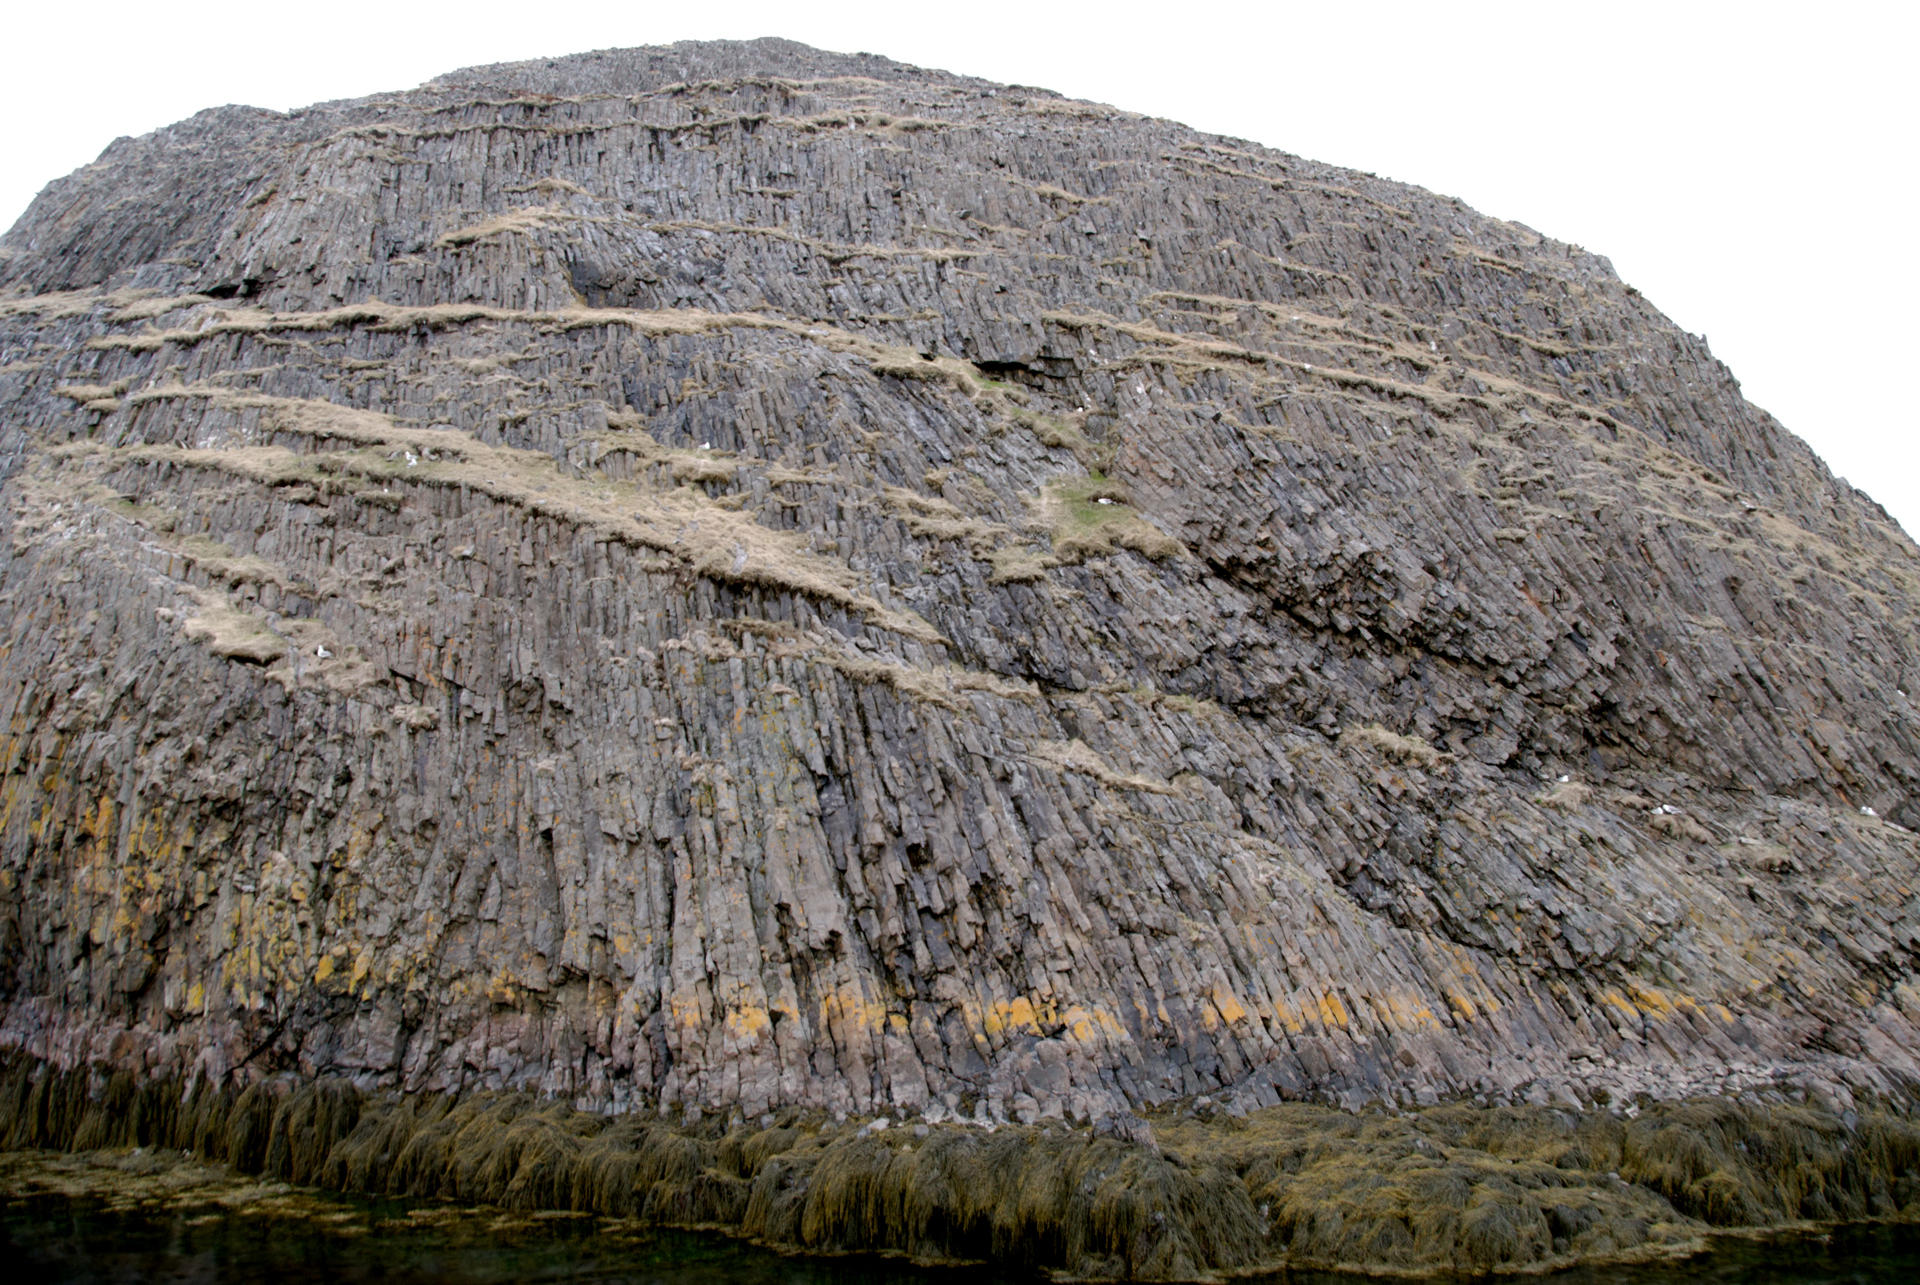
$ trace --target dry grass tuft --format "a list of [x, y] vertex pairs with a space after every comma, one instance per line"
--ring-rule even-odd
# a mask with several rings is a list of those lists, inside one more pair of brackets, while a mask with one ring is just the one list
[[462, 227], [444, 234], [436, 240], [435, 245], [441, 248], [460, 248], [502, 235], [535, 231], [571, 217], [566, 211], [551, 207], [534, 207], [502, 212], [473, 225]]
[[1569, 781], [1556, 783], [1535, 800], [1541, 806], [1568, 813], [1576, 812], [1587, 805], [1592, 797], [1592, 788], [1583, 783]]
[[284, 571], [278, 566], [255, 555], [237, 555], [223, 543], [205, 535], [191, 535], [174, 541], [162, 541], [165, 545], [196, 564], [213, 580], [228, 583], [272, 584], [284, 587], [288, 581]]
[[964, 542], [975, 555], [985, 555], [1003, 541], [1012, 537], [1012, 531], [1004, 525], [964, 515], [959, 508], [943, 498], [927, 496], [899, 487], [887, 487], [884, 494], [889, 508], [904, 519], [910, 533], [917, 537], [938, 541]]
[[210, 307], [211, 317], [200, 325], [122, 335], [101, 336], [88, 341], [88, 348], [150, 352], [170, 343], [187, 348], [211, 338], [229, 334], [312, 333], [361, 328], [377, 333], [397, 333], [415, 329], [444, 330], [476, 323], [519, 324], [550, 332], [606, 326], [623, 327], [648, 336], [707, 333], [728, 329], [784, 329], [801, 333], [805, 328], [758, 314], [718, 314], [696, 309], [651, 311], [578, 307], [544, 311], [517, 310], [474, 304], [399, 305], [369, 301], [314, 312], [271, 312], [252, 308]]
[[103, 308], [118, 310], [136, 305], [153, 293], [142, 288], [101, 292], [96, 290], [55, 291], [37, 294], [0, 297], [0, 317], [35, 315], [51, 320], [90, 317]]
[[1031, 699], [1035, 694], [1031, 688], [988, 673], [951, 666], [932, 668], [915, 666], [902, 662], [868, 658], [829, 647], [813, 652], [814, 659], [858, 682], [884, 684], [910, 699], [955, 712], [964, 712], [967, 707], [961, 699], [962, 693], [975, 692], [1006, 699]]
[[1029, 757], [1036, 761], [1089, 776], [1111, 786], [1144, 791], [1157, 794], [1173, 794], [1178, 792], [1172, 784], [1142, 775], [1119, 772], [1083, 741], [1076, 738], [1068, 741], [1038, 741], [1029, 748]]
[[1341, 748], [1370, 750], [1406, 765], [1430, 770], [1451, 762], [1451, 757], [1418, 737], [1395, 733], [1378, 724], [1353, 725], [1342, 731], [1337, 741]]
[[1714, 836], [1696, 820], [1684, 814], [1663, 812], [1651, 815], [1648, 819], [1649, 828], [1667, 838], [1709, 844], [1714, 843]]
[[630, 411], [617, 411], [608, 415], [609, 431], [591, 435], [589, 440], [599, 449], [592, 462], [597, 465], [609, 454], [625, 454], [649, 464], [665, 464], [667, 473], [676, 483], [702, 485], [711, 483], [724, 484], [735, 479], [741, 461], [722, 452], [671, 448], [661, 445], [644, 428], [644, 422], [638, 414]]
[[437, 711], [423, 704], [415, 703], [405, 703], [394, 706], [388, 713], [393, 721], [414, 731], [429, 731], [439, 727], [440, 717]]
[[1000, 585], [1043, 581], [1049, 569], [1059, 565], [1058, 560], [1047, 553], [1021, 546], [1009, 545], [994, 549], [990, 556], [991, 572], [989, 578], [989, 585]]
[[1047, 447], [1067, 450], [1092, 474], [1099, 474], [1112, 465], [1116, 451], [1111, 443], [1095, 443], [1085, 435], [1085, 414], [1079, 413], [1065, 417], [1047, 415], [1017, 408], [1011, 412], [1013, 419], [1033, 433]]
[[79, 384], [61, 386], [55, 390], [56, 395], [64, 396], [80, 404], [83, 409], [98, 414], [110, 414], [119, 409], [122, 403], [120, 399], [129, 385], [129, 381], [123, 379], [111, 385]]
[[676, 482], [695, 485], [722, 484], [732, 481], [738, 469], [736, 461], [708, 454], [675, 453], [669, 463], [670, 474]]
[[557, 177], [544, 177], [529, 184], [518, 185], [507, 189], [511, 193], [536, 192], [552, 194], [562, 193], [571, 195], [588, 196], [592, 195], [585, 187], [573, 181]]
[[152, 445], [121, 448], [117, 455], [226, 471], [271, 485], [304, 482], [335, 490], [343, 477], [381, 484], [381, 492], [357, 492], [401, 498], [409, 486], [457, 487], [624, 542], [677, 557], [696, 572], [720, 582], [798, 592], [854, 612], [872, 624], [920, 642], [943, 642], [938, 632], [911, 611], [885, 607], [870, 595], [852, 568], [809, 551], [801, 533], [774, 530], [690, 487], [660, 490], [572, 472], [547, 453], [490, 446], [456, 430], [403, 427], [381, 414], [318, 401], [277, 398], [201, 386], [174, 385], [144, 391], [131, 400], [196, 399], [226, 411], [258, 414], [262, 433], [311, 439], [324, 455], [300, 454], [276, 445], [207, 450]]
[[312, 618], [282, 617], [276, 625], [237, 607], [222, 593], [181, 586], [197, 606], [183, 624], [183, 633], [190, 640], [204, 644], [215, 656], [265, 666], [265, 677], [290, 690], [301, 688], [322, 688], [350, 696], [376, 684], [380, 675], [356, 647], [344, 644], [324, 623]]
[[912, 664], [901, 658], [864, 655], [848, 650], [836, 637], [819, 632], [798, 630], [789, 625], [750, 618], [739, 618], [722, 623], [732, 633], [765, 637], [773, 655], [798, 657], [832, 670], [857, 682], [887, 686], [906, 698], [960, 713], [968, 708], [961, 698], [964, 693], [978, 693], [1009, 700], [1037, 700], [1038, 690], [1029, 684], [987, 672], [949, 665], [929, 666]]
[[119, 309], [109, 319], [116, 323], [124, 323], [153, 320], [174, 310], [212, 303], [210, 296], [195, 293], [182, 296], [157, 296], [138, 300]]
[[125, 391], [126, 385], [125, 380], [113, 385], [77, 384], [61, 386], [55, 389], [55, 394], [80, 403], [86, 403], [100, 400], [117, 398]]
[[953, 358], [928, 357], [903, 349], [892, 349], [873, 344], [874, 351], [867, 354], [870, 367], [875, 374], [903, 379], [946, 384], [970, 396], [983, 390], [985, 386], [978, 373], [971, 365]]
[[235, 609], [223, 596], [196, 592], [197, 610], [184, 621], [183, 631], [188, 638], [205, 644], [213, 654], [231, 659], [265, 665], [284, 657], [290, 646], [288, 640], [273, 633], [263, 621], [243, 611]]

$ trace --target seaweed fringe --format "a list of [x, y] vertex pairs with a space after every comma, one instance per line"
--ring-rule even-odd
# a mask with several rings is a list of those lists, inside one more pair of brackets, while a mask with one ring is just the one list
[[66, 1070], [20, 1055], [0, 1058], [0, 1148], [171, 1148], [298, 1184], [356, 1193], [442, 1199], [522, 1210], [573, 1210], [679, 1226], [717, 1227], [777, 1247], [806, 1251], [889, 1250], [925, 1260], [992, 1261], [1091, 1279], [1186, 1280], [1305, 1265], [1406, 1272], [1535, 1270], [1575, 1260], [1690, 1251], [1713, 1229], [1762, 1228], [1801, 1222], [1920, 1216], [1920, 1130], [1906, 1107], [1881, 1103], [1846, 1118], [1817, 1105], [1716, 1099], [1650, 1104], [1637, 1117], [1551, 1108], [1438, 1107], [1409, 1115], [1357, 1114], [1297, 1103], [1237, 1117], [1162, 1116], [1152, 1132], [1035, 1126], [853, 1126], [794, 1111], [756, 1124], [599, 1116], [521, 1094], [403, 1096], [364, 1092], [342, 1080], [267, 1080], [241, 1088], [137, 1078], [99, 1065]]

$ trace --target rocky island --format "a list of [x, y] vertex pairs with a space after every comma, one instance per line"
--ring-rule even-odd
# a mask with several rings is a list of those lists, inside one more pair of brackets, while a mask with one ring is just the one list
[[1086, 1277], [1193, 1278], [1304, 1264], [1475, 1271], [1684, 1249], [1711, 1228], [1919, 1213], [1920, 551], [1879, 506], [1829, 471], [1600, 257], [1415, 188], [1046, 92], [761, 40], [614, 51], [460, 71], [412, 90], [289, 113], [226, 106], [134, 140], [47, 188], [0, 246], [0, 1145], [174, 1148], [302, 1184], [721, 1225], [777, 1245], [1006, 1260]]

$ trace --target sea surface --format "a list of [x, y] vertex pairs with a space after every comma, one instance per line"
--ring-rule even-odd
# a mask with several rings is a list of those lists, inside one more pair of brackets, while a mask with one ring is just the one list
[[[128, 1205], [95, 1195], [0, 1192], [0, 1278], [15, 1285], [28, 1283], [204, 1285], [263, 1281], [278, 1285], [377, 1282], [411, 1285], [490, 1285], [507, 1282], [591, 1282], [613, 1285], [1037, 1285], [1039, 1275], [979, 1268], [927, 1268], [879, 1256], [799, 1257], [782, 1255], [719, 1235], [641, 1228], [588, 1217], [525, 1217], [398, 1202], [313, 1196], [297, 1218], [222, 1205]], [[1882, 1225], [1762, 1241], [1732, 1240], [1689, 1260], [1648, 1265], [1578, 1268], [1537, 1279], [1561, 1285], [1674, 1285], [1684, 1281], [1720, 1285], [1912, 1285], [1920, 1280], [1920, 1227]], [[1261, 1277], [1272, 1285], [1352, 1285], [1376, 1279], [1315, 1271]]]

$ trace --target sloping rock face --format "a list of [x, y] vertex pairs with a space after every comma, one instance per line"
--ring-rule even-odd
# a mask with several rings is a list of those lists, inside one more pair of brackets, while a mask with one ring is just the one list
[[1095, 1118], [1172, 1101], [1576, 1101], [1802, 1085], [1840, 1102], [1920, 1077], [1920, 844], [1917, 624], [1920, 550], [1741, 393], [1729, 373], [1591, 255], [1419, 190], [1046, 93], [760, 41], [606, 53], [458, 72], [414, 91], [280, 114], [224, 107], [109, 151], [45, 192], [0, 246], [0, 600], [0, 1044], [46, 1060], [218, 1081], [289, 1072], [407, 1090], [535, 1089], [591, 1107]]

